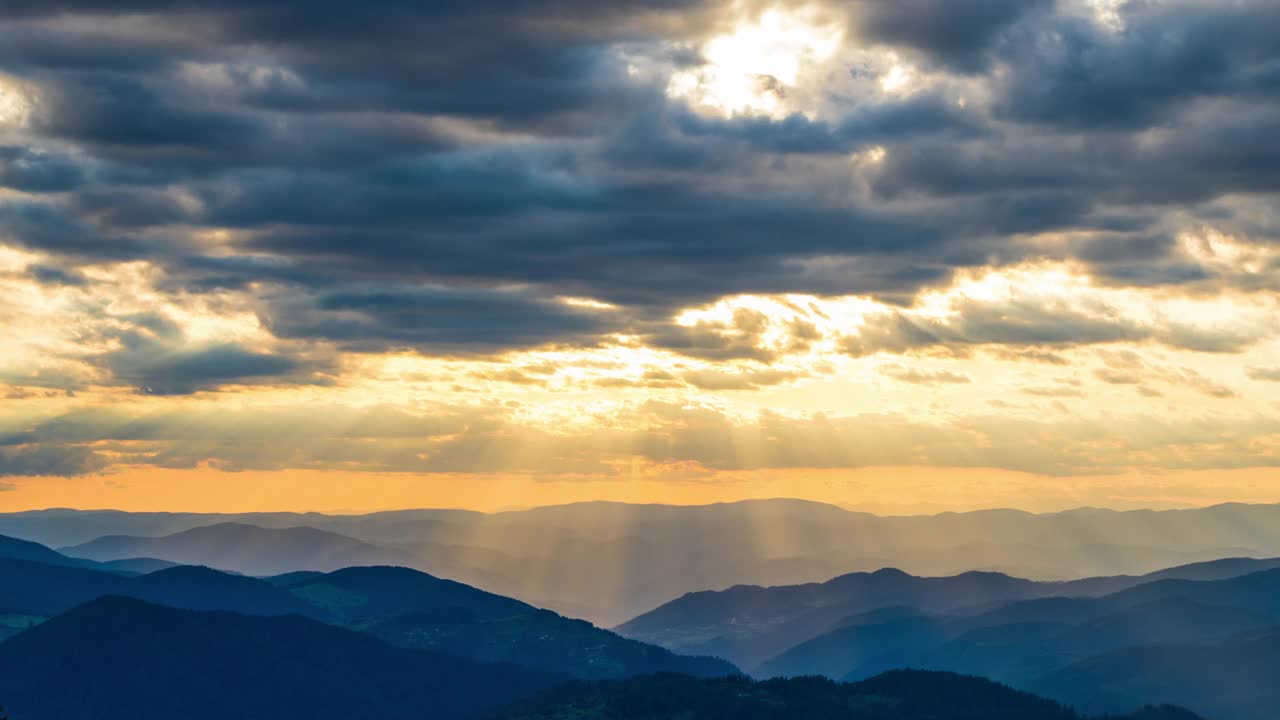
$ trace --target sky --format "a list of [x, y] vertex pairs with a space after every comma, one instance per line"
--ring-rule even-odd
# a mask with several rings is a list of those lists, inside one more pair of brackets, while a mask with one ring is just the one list
[[0, 18], [0, 511], [56, 506], [162, 510], [370, 510], [403, 507], [509, 508], [598, 499], [682, 504], [787, 495], [890, 514], [983, 508], [1174, 507], [1280, 499], [1280, 6], [1273, 0], [924, 0], [815, 2], [512, 0], [352, 3], [329, 0], [5, 0]]

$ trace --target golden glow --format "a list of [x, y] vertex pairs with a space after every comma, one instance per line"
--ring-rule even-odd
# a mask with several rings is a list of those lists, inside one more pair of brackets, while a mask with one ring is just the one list
[[907, 66], [896, 62], [878, 79], [882, 91], [888, 94], [900, 94], [909, 91], [913, 80], [914, 72]]
[[32, 103], [30, 98], [17, 81], [0, 75], [0, 129], [21, 127], [27, 124], [32, 108]]
[[[159, 290], [147, 262], [82, 267], [93, 284], [41, 285], [26, 274], [40, 256], [7, 248], [0, 253], [0, 318], [13, 340], [0, 350], [0, 433], [22, 433], [67, 414], [85, 417], [105, 440], [70, 437], [72, 450], [97, 452], [109, 465], [105, 474], [66, 479], [13, 477], [0, 482], [0, 508], [76, 505], [195, 509], [273, 507], [362, 510], [415, 505], [456, 505], [489, 509], [601, 498], [686, 503], [791, 495], [884, 511], [917, 512], [999, 505], [1045, 510], [1087, 503], [1112, 506], [1205, 504], [1225, 499], [1267, 499], [1264, 477], [1280, 455], [1280, 383], [1268, 380], [1280, 366], [1280, 300], [1274, 292], [1207, 293], [1107, 286], [1071, 264], [1048, 262], [966, 272], [904, 307], [857, 296], [739, 295], [679, 311], [657, 335], [641, 329], [588, 347], [544, 347], [480, 357], [337, 353], [330, 383], [227, 386], [185, 396], [147, 397], [110, 379], [91, 358], [119, 346], [108, 331], [131, 327], [129, 317], [147, 313], [170, 319], [192, 343], [236, 342], [268, 351], [282, 343], [263, 328], [245, 295], [174, 295]], [[1038, 323], [1119, 321], [1137, 329], [1112, 341], [1048, 346], [1003, 344], [983, 334]], [[1206, 231], [1184, 236], [1182, 251], [1189, 261], [1247, 272], [1263, 249], [1243, 239]], [[928, 331], [961, 338], [948, 346], [912, 345], [881, 337], [896, 315]], [[1227, 353], [1181, 348], [1185, 333], [1248, 337]], [[585, 312], [626, 312], [590, 298], [559, 299]], [[115, 436], [122, 427], [162, 428], [154, 437]], [[837, 261], [807, 260], [813, 272], [831, 272]], [[850, 352], [857, 339], [882, 343]], [[1249, 472], [1220, 469], [1256, 463]], [[178, 470], [147, 467], [163, 460]]]
[[787, 104], [788, 92], [799, 84], [803, 76], [834, 56], [843, 39], [843, 28], [824, 22], [813, 11], [770, 9], [755, 18], [741, 23], [729, 33], [711, 38], [700, 48], [705, 64], [695, 69], [673, 73], [668, 88], [668, 94], [727, 115], [752, 114], [778, 117], [795, 110]]
[[1008, 507], [1035, 512], [1052, 512], [1083, 506], [1108, 507], [1117, 509], [1200, 507], [1227, 502], [1280, 503], [1273, 469], [1168, 472], [1154, 475], [1131, 473], [1071, 479], [987, 469], [900, 467], [877, 467], [852, 470], [758, 471], [725, 475], [705, 473], [679, 481], [639, 476], [623, 481], [583, 477], [539, 478], [517, 475], [476, 475], [462, 481], [455, 475], [376, 474], [329, 471], [220, 472], [212, 469], [175, 470], [141, 469], [114, 476], [22, 479], [0, 497], [0, 513], [55, 507], [148, 511], [250, 512], [257, 511], [310, 511], [334, 513], [358, 513], [407, 508], [462, 508], [490, 512], [593, 500], [639, 503], [696, 504], [776, 497], [797, 497], [879, 514], [902, 515]]

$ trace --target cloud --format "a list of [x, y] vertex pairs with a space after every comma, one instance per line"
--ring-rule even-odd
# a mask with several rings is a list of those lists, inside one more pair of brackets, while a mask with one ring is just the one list
[[266, 326], [278, 337], [330, 340], [350, 350], [388, 350], [411, 349], [437, 355], [503, 350], [559, 342], [589, 346], [618, 326], [611, 313], [569, 305], [531, 292], [441, 287], [354, 287], [307, 297], [292, 296], [263, 306], [261, 315]]
[[147, 466], [185, 468], [207, 465], [225, 470], [340, 469], [371, 472], [577, 474], [587, 478], [625, 477], [632, 457], [656, 463], [691, 463], [721, 471], [779, 468], [852, 468], [882, 466], [991, 467], [1054, 475], [1113, 473], [1131, 469], [1222, 468], [1266, 465], [1270, 456], [1257, 452], [1280, 444], [1280, 424], [1266, 416], [1171, 419], [1142, 414], [1098, 419], [963, 415], [934, 422], [881, 413], [795, 416], [768, 412], [740, 419], [707, 406], [650, 401], [611, 409], [595, 426], [552, 427], [524, 422], [495, 409], [455, 407], [420, 413], [384, 406], [363, 409], [317, 405], [239, 410], [211, 407], [164, 411], [82, 410], [55, 417], [0, 438], [11, 474], [79, 474], [111, 467]]
[[118, 348], [89, 357], [89, 362], [107, 371], [112, 381], [132, 385], [143, 393], [159, 395], [180, 395], [232, 385], [277, 384], [326, 384], [330, 381], [326, 373], [331, 369], [327, 358], [252, 349], [240, 343], [219, 341], [198, 342], [189, 340], [178, 325], [165, 315], [145, 314], [125, 318], [125, 327], [109, 329], [105, 334], [118, 344]]
[[[703, 65], [709, 41], [758, 20], [762, 5], [712, 1], [384, 3], [358, 11], [332, 0], [12, 1], [0, 4], [0, 318], [11, 342], [0, 370], [20, 410], [4, 409], [6, 473], [86, 474], [116, 467], [339, 468], [376, 471], [609, 473], [633, 457], [727, 470], [913, 463], [1000, 467], [1058, 474], [1269, 462], [1275, 430], [1230, 383], [1272, 380], [1280, 253], [1280, 91], [1273, 56], [1280, 18], [1274, 1], [1124, 3], [1104, 18], [1083, 3], [1009, 0], [917, 0], [810, 4], [804, 11], [843, 30], [841, 45], [787, 88], [778, 112], [725, 114], [668, 93], [672, 76]], [[945, 383], [953, 415], [901, 401]], [[1001, 408], [965, 399], [991, 386], [1037, 409]], [[1129, 417], [1071, 398], [1123, 397]], [[783, 398], [791, 413], [761, 413], [760, 397]], [[880, 81], [895, 67], [911, 80], [889, 91]], [[75, 398], [32, 395], [40, 387], [76, 390]], [[813, 413], [826, 403], [848, 411], [841, 417]]]
[[859, 357], [881, 352], [896, 353], [935, 349], [964, 353], [977, 346], [1003, 346], [1045, 348], [1153, 341], [1177, 348], [1200, 352], [1237, 353], [1259, 340], [1259, 335], [1240, 329], [1191, 325], [1171, 319], [1143, 320], [1083, 291], [1073, 298], [1027, 295], [986, 299], [961, 296], [951, 301], [949, 315], [939, 317], [903, 310], [891, 310], [870, 315], [857, 333], [844, 337], [842, 347], [848, 354]]
[[1011, 70], [998, 88], [997, 111], [1015, 119], [1083, 128], [1150, 126], [1177, 113], [1179, 106], [1199, 98], [1266, 93], [1271, 59], [1270, 38], [1280, 25], [1280, 14], [1273, 3], [1261, 0], [1224, 6], [1214, 2], [1128, 3], [1123, 10], [1124, 31], [1119, 32], [1087, 19], [1065, 16], [1051, 19], [1042, 26], [1026, 27], [1001, 47], [999, 54]]
[[913, 384], [926, 385], [949, 384], [968, 384], [972, 382], [971, 378], [963, 374], [947, 371], [938, 371], [922, 370], [897, 366], [887, 366], [880, 369], [881, 373], [900, 381]]
[[697, 388], [710, 391], [747, 390], [788, 382], [800, 378], [800, 373], [777, 370], [749, 370], [741, 372], [727, 372], [702, 370], [687, 372], [682, 376], [685, 381]]
[[[478, 315], [417, 338], [397, 338], [389, 310], [360, 309], [351, 323], [322, 304], [393, 286], [409, 306], [440, 289], [500, 295], [516, 285], [531, 300], [521, 313], [547, 312], [552, 318], [509, 347], [547, 340], [591, 345], [599, 335], [588, 321], [536, 300], [569, 294], [606, 300], [645, 321], [737, 293], [867, 294], [895, 304], [948, 281], [956, 271], [1044, 257], [1083, 262], [1115, 285], [1262, 283], [1176, 259], [1168, 214], [1233, 193], [1273, 193], [1278, 162], [1258, 149], [1279, 125], [1262, 52], [1274, 12], [1261, 2], [1210, 12], [1209, 6], [1126, 8], [1123, 34], [1067, 8], [1040, 2], [866, 2], [829, 10], [850, 25], [839, 75], [863, 74], [864, 53], [898, 52], [923, 64], [921, 86], [901, 95], [862, 94], [811, 115], [710, 117], [664, 95], [667, 76], [690, 59], [680, 53], [733, 22], [723, 4], [448, 3], [429, 9], [398, 6], [368, 11], [354, 33], [335, 7], [282, 0], [185, 4], [143, 28], [118, 18], [150, 7], [149, 2], [62, 4], [59, 11], [94, 22], [65, 22], [33, 4], [5, 12], [0, 65], [40, 101], [21, 142], [0, 153], [0, 184], [37, 195], [0, 208], [9, 242], [77, 263], [151, 261], [169, 292], [256, 288], [265, 319], [295, 338], [356, 344], [348, 335], [367, 331], [360, 347], [471, 348], [495, 304], [478, 300], [453, 309]], [[689, 331], [650, 327], [654, 343], [717, 352]], [[1025, 235], [1067, 233], [1081, 240], [1049, 250]], [[1125, 120], [1072, 118], [1061, 107], [1122, 113]], [[1238, 48], [1206, 41], [1223, 28], [1241, 30]], [[192, 34], [193, 18], [210, 32]]]
[[[73, 446], [40, 446], [0, 447], [0, 477], [27, 476], [75, 476], [100, 472], [106, 469], [109, 463], [105, 458], [88, 448]], [[0, 490], [14, 490], [15, 486], [10, 483], [0, 483]]]
[[1247, 369], [1247, 374], [1250, 379], [1261, 381], [1274, 382], [1280, 382], [1280, 367], [1253, 367]]
[[867, 40], [906, 47], [922, 52], [928, 59], [968, 71], [983, 70], [987, 62], [987, 52], [1002, 33], [1023, 17], [1050, 6], [1049, 0], [903, 0], [891, 3], [861, 0], [853, 5], [858, 33]]

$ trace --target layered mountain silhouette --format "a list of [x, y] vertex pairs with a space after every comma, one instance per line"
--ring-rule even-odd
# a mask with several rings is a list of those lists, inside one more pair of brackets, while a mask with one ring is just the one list
[[[743, 584], [671, 595], [612, 631], [527, 603], [529, 597], [548, 597], [604, 615], [699, 577], [711, 584], [739, 573], [771, 577], [802, 576], [848, 557], [908, 556], [918, 563], [957, 552], [992, 559], [987, 549], [1009, 527], [1028, 533], [1002, 545], [1005, 558], [1033, 559], [1053, 532], [1088, 538], [1055, 555], [1054, 563], [1098, 554], [1098, 565], [1131, 568], [1139, 555], [1188, 557], [1232, 550], [1212, 543], [1242, 541], [1249, 552], [1270, 547], [1271, 528], [1223, 529], [1228, 519], [1266, 520], [1272, 507], [1228, 506], [1187, 513], [1115, 513], [1088, 510], [1044, 516], [1002, 512], [880, 519], [809, 503], [775, 501], [694, 508], [594, 504], [490, 515], [426, 511], [354, 516], [268, 514], [252, 516], [273, 528], [207, 515], [144, 515], [137, 526], [174, 530], [152, 536], [116, 533], [76, 544], [63, 554], [33, 542], [0, 537], [0, 636], [2, 653], [43, 631], [109, 598], [179, 611], [229, 613], [248, 621], [295, 622], [348, 633], [386, 649], [588, 681], [632, 678], [624, 682], [570, 686], [586, 694], [568, 704], [522, 705], [529, 717], [630, 717], [626, 697], [655, 672], [669, 679], [659, 690], [684, 699], [693, 718], [737, 711], [760, 717], [804, 717], [840, 706], [866, 712], [915, 712], [888, 695], [863, 708], [867, 697], [849, 689], [890, 677], [914, 677], [912, 694], [931, 693], [947, 674], [895, 675], [900, 668], [978, 675], [1093, 713], [1128, 713], [1140, 705], [1172, 701], [1215, 720], [1261, 720], [1275, 700], [1266, 678], [1280, 631], [1280, 560], [1227, 557], [1152, 570], [1069, 579], [1028, 579], [988, 570], [925, 577], [894, 568], [842, 573], [829, 580], [767, 586]], [[61, 511], [0, 517], [29, 529], [53, 522], [47, 536], [131, 522], [128, 514]], [[941, 548], [932, 532], [973, 533], [979, 520], [993, 526], [986, 538]], [[1152, 555], [1139, 542], [1180, 528], [1191, 535]], [[840, 546], [834, 536], [875, 526], [888, 535], [849, 535]], [[1181, 712], [1163, 707], [1131, 716], [1165, 719]], [[724, 551], [724, 566], [716, 566], [703, 543]], [[736, 676], [737, 668], [772, 681], [755, 684]], [[1135, 527], [1127, 536], [1110, 525], [1119, 518]], [[817, 675], [854, 685], [792, 678]], [[422, 569], [445, 566], [453, 580]], [[483, 577], [483, 589], [459, 579]], [[304, 518], [324, 527], [290, 526]], [[748, 700], [723, 693], [735, 686]]]
[[189, 609], [224, 610], [253, 614], [270, 615], [297, 613], [317, 615], [323, 613], [285, 591], [256, 579], [228, 574], [201, 567], [179, 566], [140, 576], [127, 576], [96, 570], [15, 560], [0, 559], [0, 586], [4, 587], [4, 608], [13, 611], [23, 611], [35, 616], [48, 617], [104, 595], [121, 595]]
[[1273, 720], [1280, 705], [1280, 686], [1276, 682], [1276, 672], [1280, 665], [1280, 628], [1215, 642], [1150, 645], [1118, 650], [1075, 663], [1050, 674], [1034, 683], [1035, 688], [1061, 698], [1069, 698], [1075, 706], [1098, 712], [1112, 712], [1131, 705], [1135, 698], [1158, 697], [1192, 708], [1208, 717], [1223, 720]]
[[743, 667], [752, 667], [792, 645], [816, 636], [838, 624], [843, 618], [889, 606], [904, 605], [923, 610], [941, 611], [1034, 597], [1047, 593], [1037, 583], [993, 573], [969, 573], [947, 578], [920, 578], [892, 568], [869, 573], [851, 573], [823, 583], [779, 587], [739, 586], [724, 591], [691, 593], [617, 627], [619, 634], [676, 649], [725, 657]]
[[[880, 517], [823, 504], [792, 500], [764, 500], [691, 507], [590, 503], [490, 514], [448, 510], [412, 510], [354, 516], [287, 513], [220, 515], [58, 510], [0, 515], [0, 532], [60, 547], [81, 545], [106, 535], [157, 538], [205, 526], [229, 523], [271, 528], [310, 527], [380, 548], [382, 553], [405, 553], [413, 557], [349, 556], [338, 564], [403, 564], [605, 625], [614, 625], [690, 591], [727, 588], [739, 584], [787, 585], [821, 581], [850, 572], [896, 567], [917, 575], [953, 575], [972, 570], [995, 571], [1039, 581], [1142, 574], [1159, 569], [1222, 557], [1280, 557], [1280, 506], [1231, 504], [1197, 510], [1121, 512], [1091, 509], [1039, 515], [1003, 510], [907, 517]], [[218, 556], [185, 556], [177, 559], [257, 575], [303, 568], [261, 565], [250, 551], [240, 555], [221, 545]], [[1100, 595], [1120, 588], [1112, 584], [1093, 591]], [[316, 570], [338, 569], [333, 563], [317, 563]]]
[[256, 617], [220, 612], [198, 612], [165, 607], [127, 598], [102, 597], [8, 639], [0, 648], [0, 694], [13, 717], [46, 720], [218, 720], [225, 718], [304, 720], [326, 717], [375, 720], [467, 717], [487, 707], [511, 701], [560, 681], [561, 676], [514, 665], [487, 664], [423, 651], [392, 647], [378, 639], [297, 616]]
[[[717, 658], [680, 656], [666, 649], [624, 638], [583, 621], [571, 619], [514, 600], [406, 568], [384, 567], [350, 568], [331, 573], [297, 572], [264, 580], [226, 573], [200, 566], [176, 566], [141, 576], [128, 576], [81, 567], [0, 559], [0, 586], [6, 588], [4, 605], [0, 607], [0, 638], [78, 605], [106, 595], [124, 596], [179, 608], [232, 611], [252, 615], [300, 615], [368, 633], [400, 647], [427, 649], [480, 660], [507, 661], [583, 678], [607, 678], [666, 671], [711, 676], [738, 673], [732, 664]], [[44, 556], [38, 549], [26, 548], [33, 556]]]
[[[859, 592], [841, 594], [840, 587], [746, 588], [687, 596], [620, 628], [625, 633], [632, 629], [679, 640], [696, 639], [701, 645], [676, 644], [672, 647], [721, 647], [758, 677], [794, 677], [816, 675], [856, 682], [901, 667], [977, 674], [1040, 693], [1092, 712], [1119, 712], [1143, 703], [1170, 701], [1219, 720], [1255, 720], [1259, 708], [1273, 707], [1270, 685], [1259, 680], [1269, 662], [1280, 660], [1266, 645], [1280, 638], [1280, 568], [1214, 580], [1157, 579], [1100, 597], [1047, 597], [1017, 600], [992, 608], [959, 602], [964, 594], [946, 589], [956, 578], [903, 578], [899, 572], [862, 574], [839, 579]], [[855, 610], [825, 630], [753, 665], [751, 652], [759, 653], [848, 610]], [[1268, 564], [1231, 561], [1216, 569], [1195, 565], [1189, 573], [1203, 578]], [[988, 586], [1025, 594], [1028, 585], [996, 583]], [[888, 600], [899, 601], [869, 612], [855, 611]], [[696, 632], [721, 634], [697, 640]], [[1168, 579], [1177, 568], [1153, 576]], [[1205, 661], [1214, 665], [1197, 674]]]
[[[979, 678], [937, 672], [895, 671], [859, 683], [841, 684], [814, 677], [757, 682], [741, 677], [708, 680], [672, 675], [660, 675], [617, 682], [564, 685], [490, 715], [491, 720], [653, 720], [657, 718], [679, 718], [683, 720], [720, 720], [724, 718], [747, 718], [765, 720], [1082, 720], [1082, 716], [1062, 705]], [[1198, 720], [1193, 713], [1169, 706], [1145, 708], [1110, 720]]]
[[81, 545], [66, 548], [62, 551], [76, 557], [105, 561], [145, 556], [187, 565], [203, 565], [253, 575], [272, 575], [300, 570], [326, 571], [361, 565], [413, 565], [416, 559], [409, 553], [379, 547], [337, 534], [308, 527], [269, 529], [238, 523], [221, 523], [160, 537], [106, 536]]
[[34, 562], [60, 566], [77, 567], [93, 567], [95, 563], [76, 558], [69, 557], [40, 544], [11, 537], [0, 536], [0, 559], [5, 559]]
[[624, 638], [607, 630], [508, 598], [406, 568], [373, 567], [346, 569], [323, 575], [303, 574], [282, 585], [294, 595], [328, 612], [348, 627], [359, 629], [399, 646], [428, 649], [485, 661], [502, 661], [547, 668], [586, 678], [620, 677], [658, 672], [677, 672], [703, 676], [723, 676], [739, 672], [732, 664], [716, 658], [680, 656], [666, 649]]
[[[1215, 607], [1234, 617], [1227, 627], [1255, 627], [1267, 621], [1275, 607], [1280, 568], [1231, 578], [1231, 573], [1275, 566], [1275, 562], [1233, 559], [1169, 569], [1147, 576], [1093, 578], [1070, 582], [1036, 582], [990, 573], [967, 573], [952, 577], [920, 578], [893, 569], [845, 575], [823, 583], [775, 587], [741, 586], [722, 591], [690, 593], [617, 627], [619, 634], [684, 652], [717, 655], [748, 669], [760, 667], [765, 674], [798, 674], [788, 662], [835, 677], [846, 677], [853, 667], [835, 673], [825, 661], [816, 665], [802, 653], [822, 655], [846, 642], [840, 638], [859, 637], [867, 632], [892, 634], [894, 627], [908, 634], [889, 656], [867, 667], [869, 672], [896, 667], [910, 641], [952, 638], [980, 628], [1008, 626], [1012, 637], [1066, 630], [1069, 626], [1150, 602], [1174, 598], [1193, 600], [1184, 610], [1208, 613]], [[900, 605], [923, 617], [907, 617], [889, 628], [863, 630], [881, 623], [868, 621], [864, 613]], [[860, 641], [854, 654], [861, 657], [872, 649], [877, 658], [883, 649]], [[1183, 572], [1194, 577], [1227, 577], [1223, 580], [1175, 580]], [[791, 648], [801, 651], [762, 665]], [[1170, 613], [1176, 608], [1166, 604], [1157, 608]], [[1104, 599], [1088, 597], [1109, 590]]]

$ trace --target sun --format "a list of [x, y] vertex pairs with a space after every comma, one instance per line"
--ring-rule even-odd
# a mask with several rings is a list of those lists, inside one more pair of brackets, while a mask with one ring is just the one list
[[739, 24], [732, 32], [710, 38], [701, 48], [704, 64], [694, 69], [673, 73], [668, 86], [668, 95], [686, 100], [696, 107], [716, 111], [726, 116], [743, 115], [783, 116], [797, 110], [787, 104], [788, 93], [802, 81], [804, 75], [832, 57], [840, 47], [843, 39], [843, 28], [820, 21], [813, 12], [773, 10], [765, 11], [757, 18]]
[[26, 124], [31, 110], [29, 101], [21, 91], [18, 84], [0, 75], [0, 129], [11, 127], [20, 127]]

